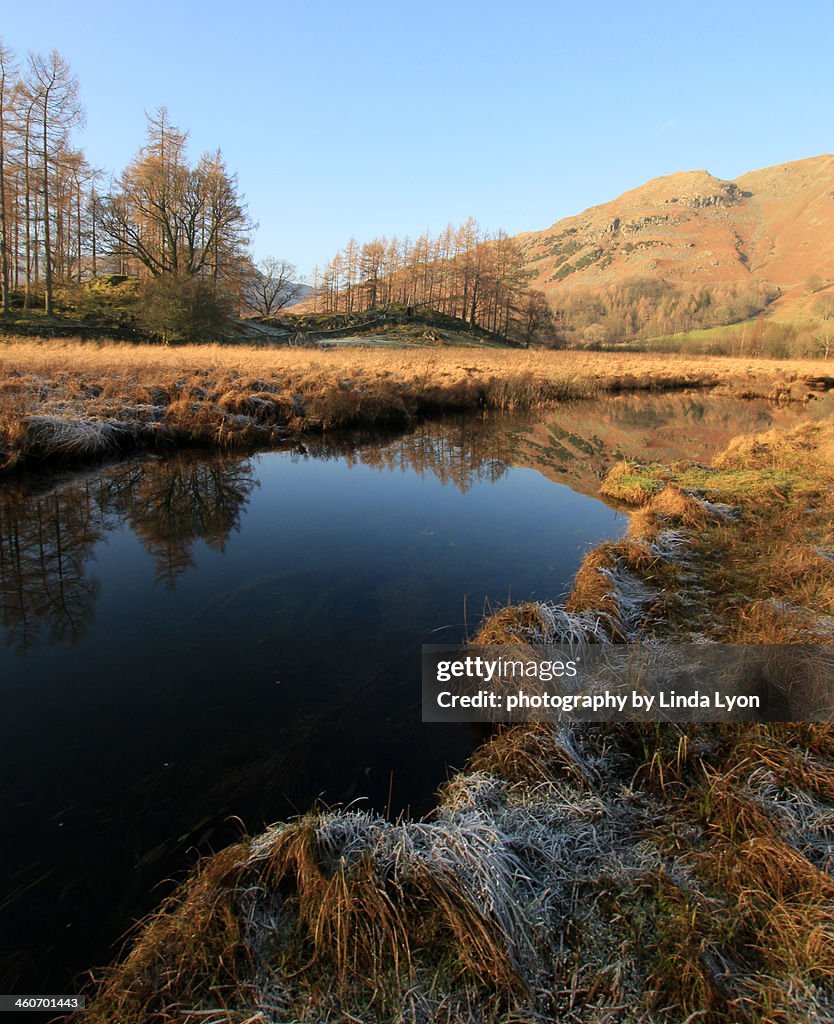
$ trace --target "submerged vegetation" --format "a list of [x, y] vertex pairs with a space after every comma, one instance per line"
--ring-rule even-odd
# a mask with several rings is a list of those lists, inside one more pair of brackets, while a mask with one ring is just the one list
[[[140, 931], [125, 961], [101, 979], [86, 1021], [355, 1021], [527, 1021], [811, 1024], [834, 1015], [834, 739], [830, 726], [809, 724], [651, 725], [629, 724], [503, 726], [440, 791], [437, 809], [423, 821], [396, 820], [350, 810], [310, 813], [209, 859]], [[709, 466], [619, 464], [609, 473], [604, 490], [634, 508], [628, 537], [589, 553], [566, 605], [530, 604], [500, 610], [483, 624], [477, 643], [580, 639], [602, 642], [640, 637], [777, 642], [834, 640], [834, 426], [826, 422], [735, 440]]]

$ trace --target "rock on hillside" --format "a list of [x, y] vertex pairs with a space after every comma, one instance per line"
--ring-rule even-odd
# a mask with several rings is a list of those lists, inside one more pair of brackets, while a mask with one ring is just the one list
[[580, 288], [599, 289], [633, 278], [656, 278], [692, 286], [736, 282], [742, 285], [766, 284], [782, 290], [780, 303], [807, 304], [809, 280], [816, 279], [817, 287], [834, 285], [834, 155], [820, 156], [751, 172], [733, 181], [723, 181], [702, 170], [682, 172], [651, 180], [613, 200], [560, 221], [545, 230], [517, 236], [537, 277], [534, 284], [554, 299], [558, 293]]

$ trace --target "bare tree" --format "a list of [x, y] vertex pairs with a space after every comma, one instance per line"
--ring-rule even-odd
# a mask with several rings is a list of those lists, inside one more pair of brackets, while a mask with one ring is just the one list
[[[32, 165], [33, 140], [32, 136], [36, 99], [22, 81], [18, 80], [15, 84], [12, 97], [14, 119], [13, 124], [17, 142], [17, 161], [22, 181], [23, 208], [18, 217], [22, 215], [24, 238], [23, 261], [24, 283], [24, 308], [31, 308], [32, 285], [38, 283], [38, 264], [37, 246], [32, 237], [33, 217], [37, 217], [37, 205], [34, 187], [34, 169]], [[19, 238], [15, 255], [16, 266], [20, 259]]]
[[0, 38], [0, 288], [2, 292], [2, 309], [5, 314], [10, 308], [9, 248], [7, 233], [6, 176], [6, 110], [10, 92], [10, 87], [15, 75], [14, 58], [13, 51], [4, 45]]
[[42, 202], [44, 258], [45, 310], [48, 316], [53, 313], [53, 255], [51, 242], [50, 179], [53, 163], [66, 145], [68, 133], [75, 126], [83, 122], [83, 111], [78, 98], [78, 82], [71, 72], [69, 65], [57, 51], [53, 50], [47, 58], [30, 52], [28, 56], [28, 77], [26, 85], [34, 100], [38, 127], [43, 191]]
[[555, 335], [555, 323], [553, 314], [545, 295], [540, 291], [531, 289], [524, 294], [519, 314], [519, 332], [525, 347], [529, 348], [532, 341], [543, 339], [549, 335], [552, 343]]
[[111, 192], [98, 202], [98, 220], [100, 231], [109, 241], [112, 254], [126, 270], [133, 268], [153, 277], [171, 275], [184, 277], [209, 276], [218, 283], [236, 278], [244, 259], [250, 225], [242, 197], [238, 193], [236, 177], [229, 173], [219, 152], [204, 155], [194, 167], [188, 167], [184, 147], [186, 135], [171, 126], [166, 117], [161, 127], [159, 119], [149, 118], [148, 143], [124, 172]]
[[834, 294], [829, 294], [818, 298], [814, 305], [814, 312], [821, 321], [820, 326], [815, 338], [818, 350], [824, 359], [828, 359], [834, 346]]
[[266, 317], [274, 315], [301, 295], [303, 288], [302, 283], [297, 280], [298, 275], [296, 266], [286, 260], [271, 256], [263, 259], [253, 269], [248, 294], [249, 302], [259, 315]]

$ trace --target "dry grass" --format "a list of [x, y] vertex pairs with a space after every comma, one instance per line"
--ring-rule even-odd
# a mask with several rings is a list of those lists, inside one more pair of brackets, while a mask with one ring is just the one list
[[[512, 1024], [559, 1019], [577, 1024], [813, 1024], [834, 1019], [834, 728], [828, 724], [638, 725], [538, 725], [502, 727], [442, 789], [436, 811], [426, 821], [389, 821], [353, 811], [309, 816], [273, 829], [203, 870], [142, 932], [128, 959], [99, 991], [88, 1020], [177, 1024], [339, 1020]], [[822, 615], [834, 596], [831, 553], [834, 492], [834, 425], [821, 425], [732, 443], [713, 469], [682, 466], [647, 470], [628, 538], [589, 553], [566, 606], [529, 603], [492, 614], [474, 640], [478, 644], [624, 640], [640, 635], [793, 641], [822, 638]]]
[[[734, 642], [762, 643], [831, 642], [834, 632], [834, 424], [822, 420], [784, 432], [773, 432], [735, 439], [713, 461], [713, 467], [682, 464], [668, 467], [624, 461], [614, 466], [601, 487], [603, 492], [636, 508], [630, 519], [629, 536], [652, 546], [671, 527], [680, 533], [686, 547], [684, 582], [699, 600], [687, 610], [702, 634]], [[604, 547], [580, 571], [573, 600], [585, 607], [596, 602], [611, 604], [612, 594], [593, 559], [611, 564]], [[644, 568], [626, 557], [638, 574], [646, 576]]]
[[622, 460], [614, 465], [603, 480], [600, 490], [602, 494], [631, 506], [643, 506], [662, 490], [665, 470], [658, 466], [644, 466], [634, 460]]
[[720, 469], [800, 469], [810, 477], [820, 472], [827, 475], [834, 464], [834, 439], [828, 425], [823, 423], [808, 423], [800, 426], [789, 432], [770, 431], [765, 433], [735, 438], [713, 461], [713, 467]]
[[263, 854], [268, 882], [291, 898], [299, 937], [309, 948], [312, 960], [328, 969], [339, 986], [360, 977], [376, 988], [382, 983], [413, 983], [418, 959], [436, 962], [446, 955], [454, 957], [456, 971], [469, 972], [498, 989], [524, 988], [517, 969], [530, 943], [529, 926], [518, 913], [510, 897], [518, 864], [499, 830], [484, 820], [395, 824], [360, 813], [306, 818], [277, 830]]
[[474, 643], [485, 645], [528, 642], [531, 636], [545, 632], [547, 627], [539, 604], [529, 602], [500, 609], [491, 615], [482, 623]]
[[[811, 1024], [834, 1017], [834, 728], [827, 723], [716, 727], [618, 726], [609, 729], [614, 749], [635, 759], [631, 786], [656, 795], [664, 809], [653, 832], [664, 864], [623, 893], [604, 886], [629, 924], [643, 957], [646, 982], [643, 1005], [664, 1020], [764, 1024]], [[616, 573], [624, 568], [639, 580], [659, 582], [664, 546], [678, 563], [681, 583], [699, 594], [664, 618], [673, 635], [697, 634], [752, 643], [833, 642], [834, 633], [834, 561], [831, 556], [834, 505], [834, 424], [822, 423], [736, 440], [715, 461], [715, 469], [622, 465], [611, 472], [609, 493], [638, 506], [630, 519], [631, 540], [602, 546], [584, 559], [566, 610], [599, 610], [616, 624], [622, 617], [622, 589]], [[474, 759], [515, 780], [514, 765], [534, 782], [553, 767], [539, 753], [553, 742], [541, 734], [542, 725], [511, 730], [506, 763], [485, 748]], [[492, 642], [499, 642], [502, 621], [512, 624], [512, 608], [486, 624]], [[526, 606], [525, 625], [534, 623], [537, 606]], [[625, 945], [620, 948], [622, 972], [628, 962]], [[660, 624], [646, 620], [644, 631]]]
[[[767, 394], [775, 378], [808, 376], [822, 371], [816, 363], [781, 365], [762, 360], [505, 350], [322, 350], [236, 346], [196, 346], [173, 348], [67, 341], [0, 344], [0, 467], [11, 465], [29, 455], [45, 459], [51, 449], [34, 438], [33, 417], [63, 423], [63, 430], [56, 429], [54, 455], [64, 458], [134, 445], [162, 446], [186, 443], [225, 445], [274, 445], [289, 433], [384, 423], [404, 423], [421, 414], [446, 409], [527, 408], [608, 391], [721, 385], [742, 392]], [[103, 423], [113, 428], [105, 443], [100, 436]]]
[[241, 999], [240, 980], [250, 974], [251, 956], [242, 939], [243, 926], [237, 910], [237, 890], [242, 878], [248, 851], [246, 844], [239, 844], [201, 862], [194, 876], [144, 923], [124, 963], [101, 980], [96, 1004], [84, 1014], [84, 1020], [94, 1024], [124, 1020], [165, 1020], [170, 1007], [183, 1003], [224, 1007], [233, 1005]]
[[534, 789], [543, 782], [551, 783], [566, 777], [581, 787], [593, 783], [593, 774], [571, 741], [569, 729], [555, 731], [550, 725], [535, 723], [528, 725], [501, 727], [495, 736], [481, 746], [470, 759], [469, 770], [476, 772], [485, 772], [516, 786]]
[[[310, 815], [273, 828], [244, 847], [212, 860], [144, 930], [126, 963], [112, 974], [85, 1019], [176, 1024], [338, 1020], [492, 1022], [563, 1020], [592, 1024], [663, 1024], [705, 1019], [713, 1024], [816, 1024], [834, 1012], [834, 879], [818, 862], [831, 842], [834, 810], [831, 797], [830, 729], [787, 726], [688, 727], [560, 726], [538, 724], [502, 728], [444, 788], [434, 815], [424, 822], [392, 822], [356, 811]], [[821, 777], [812, 802], [801, 795]]]
[[670, 520], [689, 529], [698, 530], [705, 528], [710, 519], [709, 513], [702, 502], [696, 500], [674, 485], [667, 485], [664, 489], [651, 499], [646, 510], [655, 517], [660, 523]]

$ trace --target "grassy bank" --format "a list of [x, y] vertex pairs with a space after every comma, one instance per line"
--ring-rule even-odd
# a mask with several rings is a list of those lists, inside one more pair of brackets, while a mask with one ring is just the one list
[[[391, 821], [353, 810], [306, 815], [211, 857], [140, 932], [124, 963], [103, 979], [85, 1021], [147, 1022], [397, 1021], [588, 1022], [811, 1024], [834, 1015], [834, 731], [828, 726], [794, 724], [662, 727], [631, 724], [503, 727], [441, 790], [437, 810], [424, 821]], [[746, 640], [834, 640], [834, 426], [826, 423], [735, 441], [709, 467], [620, 464], [610, 472], [604, 490], [633, 509], [628, 537], [588, 555], [566, 605], [531, 604], [505, 609], [484, 623], [479, 642], [551, 640], [579, 633], [596, 640], [658, 637]]]
[[421, 415], [447, 410], [528, 408], [609, 391], [719, 386], [741, 395], [757, 394], [806, 398], [805, 378], [823, 373], [826, 364], [623, 354], [500, 350], [324, 351], [235, 346], [162, 347], [49, 341], [0, 345], [0, 469], [8, 469], [28, 459], [64, 461], [99, 456], [141, 447], [160, 448], [199, 444], [221, 447], [269, 446], [301, 433], [375, 424], [402, 425]]

